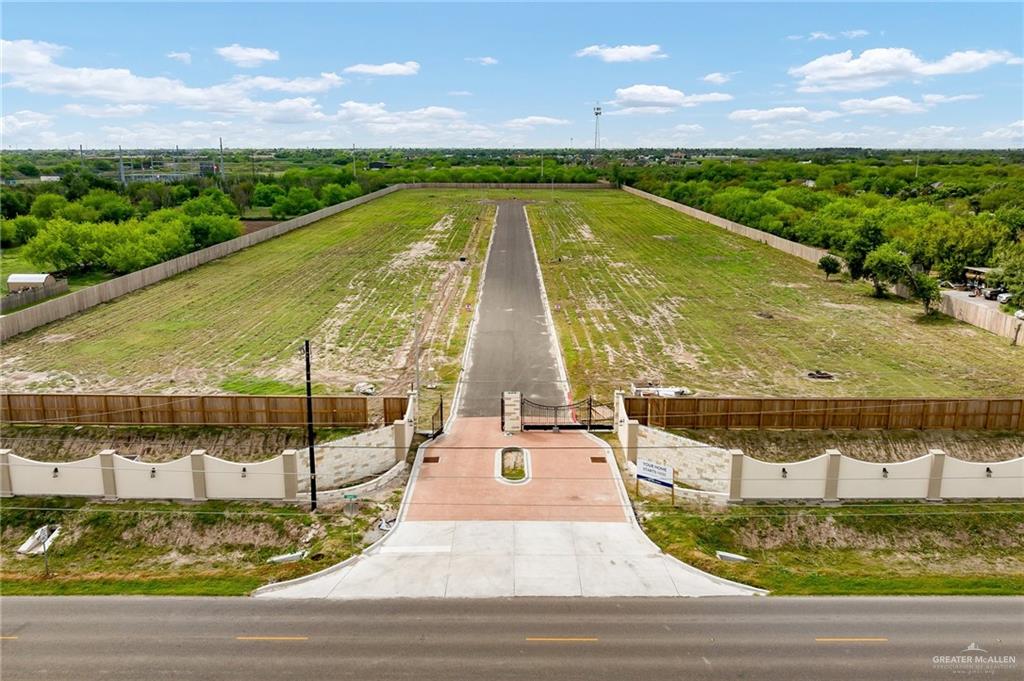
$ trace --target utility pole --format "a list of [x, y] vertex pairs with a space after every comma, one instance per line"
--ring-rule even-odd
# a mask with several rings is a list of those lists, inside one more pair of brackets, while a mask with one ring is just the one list
[[543, 151], [541, 151], [540, 156], [540, 178], [541, 182], [543, 182], [544, 176], [544, 166]]
[[256, 178], [255, 150], [255, 148], [252, 152], [251, 156], [252, 168], [252, 175], [254, 182]]
[[80, 144], [79, 149], [80, 165], [80, 169], [84, 171], [84, 159], [83, 148], [82, 144]]
[[355, 145], [353, 142], [352, 149], [352, 165], [353, 181], [356, 181], [356, 160], [355, 149]]
[[306, 386], [307, 437], [309, 460], [310, 488], [311, 502], [310, 512], [317, 510], [316, 463], [315, 458], [315, 436], [313, 418], [313, 408], [311, 374], [310, 342], [307, 338], [304, 343]]
[[223, 186], [226, 180], [225, 175], [224, 161], [223, 144], [222, 138], [219, 138], [220, 154], [220, 173], [222, 184]]
[[122, 150], [120, 144], [118, 148], [119, 162], [119, 178], [122, 186], [126, 187], [127, 183], [124, 169], [123, 156]]

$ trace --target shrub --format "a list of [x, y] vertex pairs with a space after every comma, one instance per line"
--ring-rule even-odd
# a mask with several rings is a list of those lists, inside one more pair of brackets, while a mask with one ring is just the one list
[[45, 193], [36, 197], [31, 206], [30, 213], [34, 216], [46, 220], [53, 218], [61, 210], [68, 204], [68, 200], [59, 194]]
[[816, 265], [824, 272], [827, 281], [831, 275], [839, 273], [842, 268], [842, 264], [840, 260], [831, 254], [827, 254], [821, 257]]

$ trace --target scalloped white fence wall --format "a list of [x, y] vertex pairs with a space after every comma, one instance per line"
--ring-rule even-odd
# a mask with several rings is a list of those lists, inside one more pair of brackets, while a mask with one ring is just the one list
[[955, 499], [1024, 498], [1024, 457], [999, 462], [983, 463], [965, 461], [948, 456], [940, 450], [931, 450], [928, 454], [909, 461], [890, 463], [870, 463], [844, 456], [835, 449], [815, 458], [796, 462], [768, 463], [751, 458], [736, 450], [732, 450], [730, 498], [731, 502], [766, 500], [806, 500], [837, 501], [859, 499]]

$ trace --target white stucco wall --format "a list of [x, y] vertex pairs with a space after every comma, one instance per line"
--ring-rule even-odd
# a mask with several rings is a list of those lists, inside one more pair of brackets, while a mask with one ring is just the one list
[[[1024, 457], [996, 463], [979, 463], [969, 462], [946, 456], [940, 495], [944, 498], [1024, 498]], [[987, 477], [986, 468], [991, 468], [992, 478]]]
[[[283, 499], [285, 495], [283, 459], [280, 455], [269, 460], [255, 463], [238, 463], [226, 461], [206, 454], [204, 461], [207, 499]], [[245, 476], [241, 475], [245, 468]]]
[[[778, 463], [768, 463], [743, 456], [741, 496], [745, 499], [819, 499], [824, 497], [828, 455], [823, 455], [800, 462]], [[787, 473], [786, 479], [781, 476], [783, 467]]]
[[[117, 498], [127, 499], [192, 499], [194, 494], [191, 458], [186, 456], [171, 462], [161, 463], [148, 463], [130, 460], [118, 455], [113, 455], [113, 464]], [[154, 468], [156, 473], [152, 475]]]
[[[841, 499], [859, 499], [878, 498], [901, 499], [926, 498], [933, 456], [925, 455], [916, 459], [904, 462], [880, 464], [861, 461], [844, 456], [840, 457], [837, 497]], [[883, 467], [888, 473], [888, 477], [883, 477]]]
[[[103, 496], [104, 492], [100, 458], [98, 454], [75, 462], [38, 462], [9, 453], [9, 462], [12, 492], [17, 495], [91, 496]], [[55, 467], [58, 471], [57, 477], [52, 476]]]

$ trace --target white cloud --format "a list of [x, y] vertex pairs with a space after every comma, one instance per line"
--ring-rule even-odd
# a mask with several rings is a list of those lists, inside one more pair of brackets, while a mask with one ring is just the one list
[[637, 84], [624, 88], [615, 89], [615, 98], [612, 103], [621, 108], [617, 111], [609, 112], [614, 115], [623, 115], [635, 113], [667, 113], [679, 108], [686, 108], [705, 103], [728, 101], [732, 99], [732, 95], [717, 92], [688, 95], [681, 91], [662, 85]]
[[937, 94], [924, 94], [922, 99], [926, 105], [931, 106], [943, 103], [949, 103], [979, 99], [981, 95], [973, 94], [966, 94], [949, 96]]
[[840, 32], [842, 36], [848, 39], [854, 39], [864, 37], [870, 34], [867, 30], [861, 29], [857, 29], [853, 30], [849, 30]]
[[907, 48], [877, 48], [864, 51], [856, 58], [850, 50], [820, 57], [799, 67], [790, 68], [788, 72], [792, 76], [799, 79], [798, 92], [854, 91], [882, 87], [904, 79], [975, 72], [996, 64], [1018, 64], [1021, 60], [1008, 51], [977, 51], [973, 50], [954, 52], [935, 62], [926, 62]]
[[802, 107], [779, 107], [768, 109], [744, 109], [731, 112], [728, 117], [730, 120], [741, 121], [748, 121], [757, 123], [766, 122], [791, 121], [821, 122], [840, 116], [837, 112], [827, 110], [819, 111], [813, 111], [801, 106]]
[[1004, 127], [989, 130], [982, 133], [982, 138], [993, 140], [1015, 140], [1024, 138], [1024, 119], [1009, 124]]
[[12, 135], [16, 135], [24, 131], [32, 131], [36, 129], [50, 127], [53, 121], [53, 116], [39, 112], [28, 110], [22, 110], [14, 113], [5, 115], [0, 118], [0, 134], [5, 136]]
[[264, 62], [273, 61], [278, 61], [280, 57], [278, 52], [267, 48], [247, 47], [235, 43], [229, 46], [216, 48], [216, 53], [229, 62], [239, 67], [250, 68], [261, 66]]
[[465, 61], [476, 63], [480, 65], [485, 66], [495, 65], [499, 63], [497, 59], [493, 57], [489, 56], [483, 56], [481, 57], [467, 57]]
[[702, 78], [703, 81], [715, 84], [723, 84], [731, 80], [732, 74], [717, 72], [713, 72], [706, 75]]
[[68, 104], [61, 108], [64, 111], [71, 114], [93, 118], [122, 118], [138, 116], [143, 114], [153, 109], [153, 107], [145, 104], [125, 104], [98, 106], [75, 104]]
[[180, 62], [184, 64], [191, 64], [192, 59], [192, 55], [188, 52], [182, 52], [172, 51], [166, 54], [167, 58]]
[[848, 113], [857, 114], [903, 114], [920, 113], [926, 111], [926, 106], [901, 96], [886, 96], [873, 99], [851, 99], [840, 102], [840, 107]]
[[787, 35], [785, 39], [789, 41], [798, 41], [803, 39], [803, 35], [797, 34], [790, 34], [792, 35]]
[[510, 120], [505, 123], [506, 127], [519, 128], [532, 128], [537, 126], [550, 125], [566, 125], [570, 123], [569, 120], [545, 116], [534, 115]]
[[454, 90], [447, 93], [450, 96], [461, 97], [465, 97], [472, 96], [473, 93], [471, 91], [461, 90]]
[[381, 64], [356, 64], [343, 69], [347, 73], [353, 73], [365, 75], [382, 76], [409, 76], [418, 74], [421, 65], [415, 61], [407, 61], [402, 63], [393, 62]]
[[447, 143], [465, 146], [494, 142], [500, 137], [488, 126], [470, 121], [465, 112], [448, 107], [430, 106], [408, 111], [391, 111], [382, 103], [368, 103], [352, 101], [342, 103], [336, 116], [337, 120], [354, 124], [371, 135], [415, 146], [429, 146]]
[[836, 39], [836, 36], [833, 35], [826, 32], [819, 32], [811, 32], [808, 37], [808, 40], [813, 41], [822, 40], [826, 40], [830, 41]]
[[918, 147], [935, 148], [952, 146], [960, 142], [960, 138], [953, 135], [957, 128], [950, 126], [933, 125], [915, 128], [904, 132], [893, 144], [898, 147]]
[[245, 89], [253, 89], [269, 91], [279, 91], [297, 94], [306, 94], [324, 92], [341, 85], [345, 82], [342, 77], [332, 72], [323, 72], [318, 78], [302, 77], [290, 79], [264, 76], [237, 76], [228, 85]]
[[32, 41], [0, 41], [4, 56], [2, 70], [7, 78], [5, 86], [37, 93], [60, 95], [76, 98], [90, 98], [120, 105], [153, 105], [166, 104], [182, 108], [232, 115], [250, 115], [255, 119], [280, 118], [284, 111], [291, 111], [302, 120], [313, 120], [322, 117], [314, 100], [306, 98], [266, 101], [252, 99], [248, 93], [253, 90], [278, 90], [292, 92], [308, 92], [337, 84], [339, 78], [334, 74], [324, 74], [318, 79], [285, 79], [240, 77], [228, 82], [205, 87], [192, 87], [175, 78], [139, 76], [124, 68], [66, 67], [51, 61], [65, 49], [51, 44]]
[[649, 45], [620, 45], [616, 46], [596, 45], [591, 45], [581, 49], [574, 54], [578, 57], [596, 57], [605, 62], [625, 62], [646, 61], [667, 58], [668, 54], [662, 53], [659, 44]]

